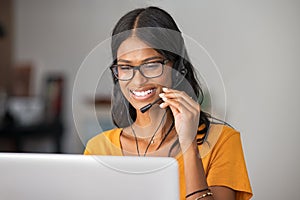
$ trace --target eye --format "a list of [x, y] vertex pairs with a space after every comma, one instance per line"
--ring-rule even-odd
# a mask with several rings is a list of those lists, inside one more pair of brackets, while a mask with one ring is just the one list
[[160, 62], [150, 62], [152, 63], [147, 63], [142, 66], [147, 69], [153, 69], [158, 68], [162, 65], [161, 64]]
[[127, 71], [127, 70], [131, 70], [132, 67], [127, 65], [118, 65], [118, 69], [120, 70]]

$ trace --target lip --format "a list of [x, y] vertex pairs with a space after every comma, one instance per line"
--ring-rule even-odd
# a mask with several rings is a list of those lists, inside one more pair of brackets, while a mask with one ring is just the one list
[[151, 99], [152, 99], [155, 94], [156, 94], [157, 88], [153, 87], [148, 87], [150, 88], [143, 88], [132, 90], [130, 90], [131, 97], [134, 99], [141, 101], [141, 100], [144, 101]]

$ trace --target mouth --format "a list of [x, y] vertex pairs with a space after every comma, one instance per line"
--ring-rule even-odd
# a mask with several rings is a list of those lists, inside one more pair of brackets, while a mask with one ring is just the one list
[[130, 94], [131, 93], [133, 98], [139, 100], [146, 100], [150, 98], [154, 95], [155, 95], [156, 89], [157, 88], [152, 88], [148, 89], [142, 89], [134, 90], [130, 90]]

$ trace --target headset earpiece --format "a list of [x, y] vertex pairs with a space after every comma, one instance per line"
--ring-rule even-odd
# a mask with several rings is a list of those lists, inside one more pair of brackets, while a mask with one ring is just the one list
[[181, 83], [185, 77], [187, 73], [187, 70], [183, 64], [184, 63], [181, 63], [181, 67], [177, 70], [179, 71], [176, 71], [175, 75], [175, 79], [173, 88], [177, 88], [180, 83], [181, 85]]
[[181, 75], [184, 76], [187, 74], [187, 70], [184, 66], [180, 71]]

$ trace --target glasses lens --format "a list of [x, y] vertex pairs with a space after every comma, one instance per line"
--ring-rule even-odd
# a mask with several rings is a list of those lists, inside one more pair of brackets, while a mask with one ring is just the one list
[[141, 65], [141, 68], [140, 69], [144, 76], [150, 78], [152, 78], [157, 77], [161, 75], [163, 71], [163, 64], [158, 62], [153, 62], [155, 63], [148, 63]]
[[130, 66], [122, 65], [118, 65], [117, 67], [116, 65], [117, 74], [117, 78], [121, 80], [128, 80], [132, 78], [133, 76], [133, 68]]

